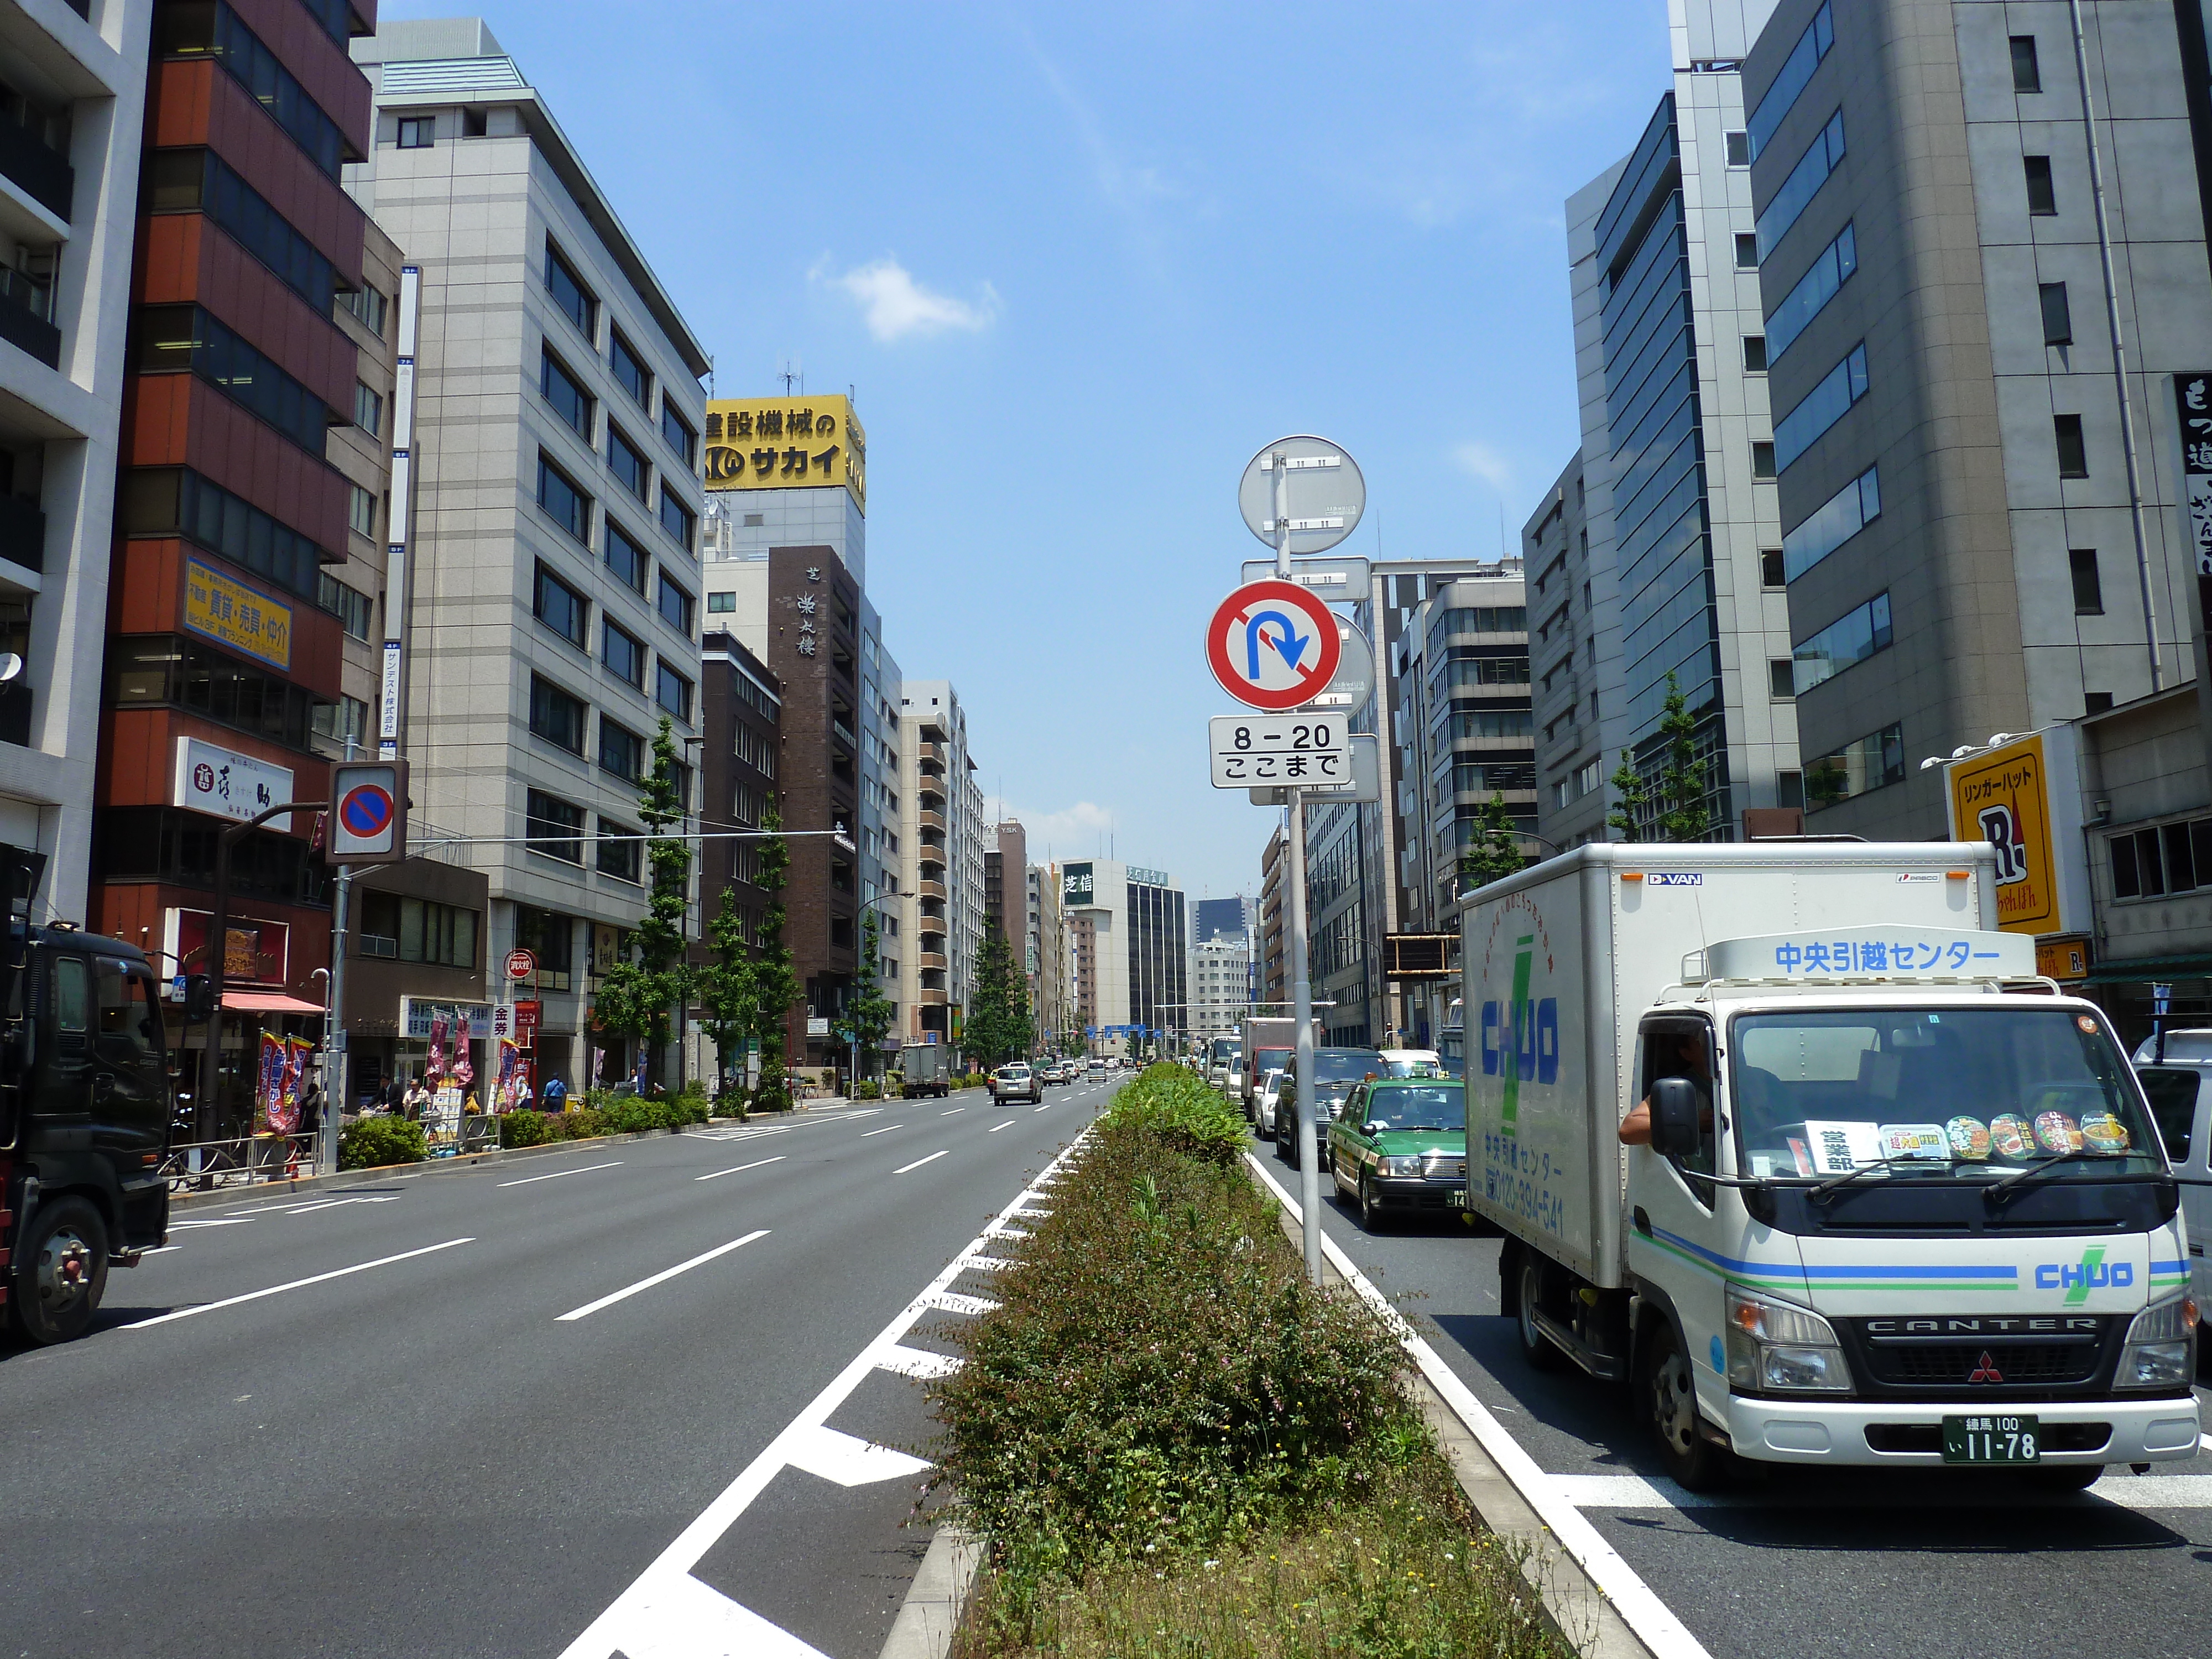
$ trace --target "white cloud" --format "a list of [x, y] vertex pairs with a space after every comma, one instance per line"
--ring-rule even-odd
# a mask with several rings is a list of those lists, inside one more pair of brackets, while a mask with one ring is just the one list
[[1464, 472], [1487, 483], [1502, 496], [1509, 493], [1513, 485], [1513, 468], [1504, 456], [1491, 445], [1477, 440], [1469, 440], [1458, 444], [1451, 452], [1451, 459]]
[[998, 313], [999, 297], [988, 282], [982, 283], [979, 301], [971, 303], [930, 290], [917, 283], [910, 273], [893, 258], [882, 258], [829, 279], [830, 285], [847, 294], [860, 307], [866, 325], [876, 340], [889, 343], [913, 335], [928, 336], [952, 330], [975, 333], [991, 325]]
[[1017, 820], [1024, 828], [1030, 862], [1093, 857], [1097, 852], [1101, 837], [1112, 835], [1115, 821], [1110, 810], [1085, 799], [1067, 808], [1049, 812], [1028, 811], [997, 796], [986, 797], [985, 811], [988, 821]]

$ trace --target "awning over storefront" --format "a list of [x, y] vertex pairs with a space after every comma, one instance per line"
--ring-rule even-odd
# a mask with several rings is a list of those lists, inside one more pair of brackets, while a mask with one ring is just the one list
[[321, 1015], [325, 1012], [321, 1005], [281, 994], [226, 990], [222, 997], [222, 1005], [227, 1012], [279, 1013]]
[[2097, 963], [2087, 976], [2088, 983], [2106, 984], [2212, 977], [2212, 955], [2199, 954], [2157, 958]]

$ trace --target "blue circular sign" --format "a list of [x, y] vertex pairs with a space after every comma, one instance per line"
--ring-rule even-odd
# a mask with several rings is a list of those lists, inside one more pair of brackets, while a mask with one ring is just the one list
[[394, 817], [394, 803], [390, 792], [379, 784], [364, 783], [348, 792], [338, 806], [340, 822], [350, 836], [368, 840], [384, 834], [390, 827]]

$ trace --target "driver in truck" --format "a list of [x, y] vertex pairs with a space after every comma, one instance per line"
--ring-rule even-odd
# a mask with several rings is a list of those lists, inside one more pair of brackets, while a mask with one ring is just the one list
[[[1690, 1080], [1696, 1088], [1700, 1104], [1700, 1127], [1709, 1137], [1711, 1132], [1712, 1115], [1711, 1076], [1704, 1042], [1693, 1035], [1683, 1033], [1670, 1037], [1663, 1035], [1653, 1039], [1655, 1051], [1650, 1060], [1651, 1078], [1680, 1075]], [[1651, 1139], [1651, 1103], [1648, 1095], [1624, 1116], [1618, 1128], [1618, 1138], [1624, 1146], [1650, 1146]], [[1663, 1048], [1671, 1042], [1674, 1054], [1669, 1065]]]

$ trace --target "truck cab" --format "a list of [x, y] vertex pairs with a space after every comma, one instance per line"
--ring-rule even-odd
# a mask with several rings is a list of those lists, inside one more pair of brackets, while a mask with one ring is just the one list
[[2163, 1044], [2154, 1038], [2142, 1042], [2134, 1057], [2136, 1073], [2180, 1188], [2188, 1263], [2193, 1291], [2200, 1307], [2212, 1306], [2212, 1261], [2208, 1261], [2208, 1247], [2212, 1247], [2212, 1030], [2169, 1030]]
[[169, 1196], [162, 1168], [173, 1114], [165, 1039], [151, 965], [137, 947], [62, 926], [10, 922], [0, 974], [0, 1304], [17, 1331], [33, 1343], [52, 1343], [82, 1334], [99, 1306], [110, 1264], [135, 1265], [142, 1252], [166, 1243]]

